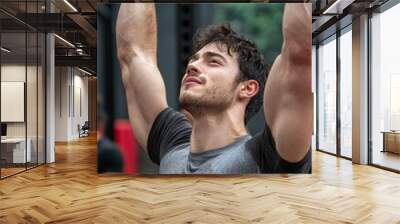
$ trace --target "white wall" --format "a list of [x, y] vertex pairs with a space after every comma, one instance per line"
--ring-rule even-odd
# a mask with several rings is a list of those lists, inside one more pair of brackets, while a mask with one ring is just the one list
[[81, 72], [78, 69], [70, 67], [56, 67], [56, 89], [55, 100], [56, 114], [55, 112], [56, 120], [56, 132], [55, 141], [67, 141], [79, 138], [78, 128], [78, 124], [82, 126], [88, 119], [88, 78]]
[[68, 99], [69, 101], [68, 92], [69, 80], [68, 71], [68, 67], [56, 67], [55, 70], [55, 127], [55, 141], [68, 141], [68, 127], [67, 123], [69, 114], [68, 113], [68, 106], [69, 108]]
[[[26, 70], [25, 63], [24, 65], [20, 65], [14, 64], [15, 65], [9, 64], [7, 65], [2, 65], [1, 68], [1, 80], [4, 81], [21, 81], [25, 82], [25, 77], [26, 73], [25, 68]], [[30, 66], [28, 66], [28, 69], [30, 69]]]
[[82, 73], [78, 70], [74, 69], [74, 84], [73, 82], [74, 89], [73, 95], [74, 101], [74, 106], [73, 110], [76, 112], [73, 114], [71, 135], [77, 137], [78, 137], [78, 127], [77, 129], [78, 123], [81, 127], [83, 125], [85, 121], [88, 121], [88, 78], [87, 76], [83, 77], [83, 73]]

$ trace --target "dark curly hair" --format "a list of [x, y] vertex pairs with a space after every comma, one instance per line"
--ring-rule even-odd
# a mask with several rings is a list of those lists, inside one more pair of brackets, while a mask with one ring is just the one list
[[252, 97], [246, 108], [245, 115], [245, 123], [247, 123], [261, 108], [263, 101], [263, 95], [266, 81], [270, 68], [270, 66], [266, 63], [262, 54], [254, 43], [234, 31], [231, 27], [229, 23], [221, 23], [223, 24], [212, 25], [197, 31], [193, 38], [193, 49], [195, 53], [208, 44], [213, 43], [221, 44], [227, 48], [227, 53], [232, 57], [232, 52], [237, 53], [240, 72], [239, 76], [237, 78], [237, 83], [248, 80], [256, 80], [259, 84], [259, 90], [257, 94]]

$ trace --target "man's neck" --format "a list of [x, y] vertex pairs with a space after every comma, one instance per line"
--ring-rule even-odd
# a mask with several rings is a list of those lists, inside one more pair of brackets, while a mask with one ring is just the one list
[[191, 152], [198, 153], [220, 148], [229, 144], [233, 142], [238, 138], [248, 134], [245, 126], [243, 120], [238, 120], [237, 118], [242, 116], [231, 111], [225, 111], [220, 114], [204, 114], [200, 117], [194, 117], [193, 122], [193, 127], [191, 137]]

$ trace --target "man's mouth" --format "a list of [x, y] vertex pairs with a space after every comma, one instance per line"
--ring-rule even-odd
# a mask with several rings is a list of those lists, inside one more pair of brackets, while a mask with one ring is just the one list
[[184, 84], [185, 86], [198, 85], [202, 84], [201, 80], [197, 78], [193, 77], [189, 77], [185, 79]]

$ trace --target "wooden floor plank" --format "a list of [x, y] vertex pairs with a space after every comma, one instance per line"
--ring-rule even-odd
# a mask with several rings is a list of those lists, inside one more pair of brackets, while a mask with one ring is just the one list
[[113, 174], [97, 175], [96, 160], [96, 142], [95, 135], [81, 140], [56, 145], [56, 163], [42, 166], [0, 181], [0, 223], [250, 223], [400, 223], [400, 175], [373, 167], [352, 164], [350, 161], [338, 158], [319, 152], [313, 152], [313, 175], [274, 175], [201, 176], [178, 177], [170, 176], [157, 177], [147, 176], [129, 176]]

